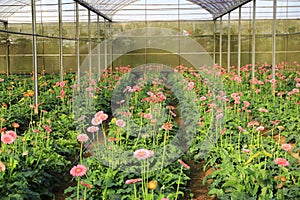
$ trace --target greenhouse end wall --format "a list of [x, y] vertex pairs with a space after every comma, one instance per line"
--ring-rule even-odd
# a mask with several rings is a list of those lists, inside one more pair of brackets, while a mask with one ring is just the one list
[[[117, 34], [122, 32], [140, 28], [149, 27], [165, 28], [177, 31], [180, 29], [180, 35], [184, 29], [191, 32], [190, 37], [194, 38], [213, 58], [214, 50], [214, 44], [216, 51], [216, 64], [219, 60], [219, 38], [220, 34], [219, 25], [219, 21], [217, 21], [217, 27], [216, 36], [214, 42], [214, 26], [212, 21], [171, 21], [167, 22], [148, 22], [114, 23], [112, 26], [112, 34]], [[58, 28], [56, 23], [44, 23], [37, 26], [38, 33], [47, 37], [38, 37], [38, 72], [44, 71], [47, 73], [59, 73], [59, 39], [57, 37]], [[300, 20], [277, 20], [276, 58], [277, 63], [284, 61], [290, 63], [296, 61], [300, 52]], [[10, 33], [8, 36], [12, 42], [9, 46], [10, 52], [10, 57], [11, 73], [30, 73], [32, 70], [32, 37], [29, 35], [22, 35]], [[271, 63], [272, 57], [272, 22], [269, 20], [257, 20], [256, 25], [256, 61]], [[63, 63], [65, 72], [76, 72], [76, 50], [75, 35], [76, 33], [74, 23], [63, 23], [63, 35], [64, 39], [63, 44]], [[252, 35], [251, 37], [252, 24], [251, 20], [244, 20], [242, 23], [242, 50], [241, 54], [242, 60], [242, 66], [251, 62], [251, 53], [252, 49], [251, 45]], [[238, 23], [235, 19], [230, 22], [231, 42], [231, 52], [230, 65], [237, 65], [238, 59]], [[81, 62], [88, 54], [88, 32], [87, 23], [80, 22], [80, 48]], [[0, 73], [6, 73], [6, 51], [7, 45], [5, 42], [7, 37], [7, 33], [0, 33]], [[222, 50], [222, 65], [227, 66], [227, 47], [228, 43], [227, 38], [227, 21], [223, 21]], [[121, 63], [125, 65], [129, 64], [134, 67], [140, 63], [138, 58], [136, 64], [130, 56], [138, 57], [142, 52], [136, 51], [118, 59], [113, 65], [117, 65]], [[31, 29], [31, 24], [9, 24], [9, 31], [14, 32], [30, 33]], [[94, 21], [91, 26], [92, 48], [97, 47], [97, 25]], [[172, 66], [179, 64], [188, 64], [186, 63], [179, 63], [174, 62], [173, 55], [165, 56], [165, 64]], [[106, 38], [103, 29], [103, 23], [100, 24], [100, 38], [102, 42]], [[151, 52], [154, 57], [161, 56], [161, 51], [152, 50]], [[144, 56], [139, 56], [142, 60]]]

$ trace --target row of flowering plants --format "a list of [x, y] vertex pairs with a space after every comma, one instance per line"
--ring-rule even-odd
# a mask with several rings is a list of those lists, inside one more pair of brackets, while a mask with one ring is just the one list
[[300, 86], [299, 71], [297, 71], [298, 64], [296, 63], [291, 66], [284, 63], [276, 67], [275, 76], [275, 80], [272, 76], [272, 71], [270, 66], [265, 63], [256, 67], [254, 81], [251, 77], [251, 65], [244, 66], [241, 70], [241, 76], [238, 76], [237, 71], [233, 68], [229, 74], [225, 69], [221, 68], [221, 76], [224, 83], [226, 94], [223, 99], [226, 103], [226, 109], [224, 115], [225, 123], [219, 133], [219, 140], [206, 158], [207, 167], [212, 167], [215, 171], [204, 182], [208, 179], [213, 180], [210, 186], [210, 195], [216, 195], [220, 199], [299, 199], [299, 180], [300, 176], [299, 169], [300, 165], [299, 154], [299, 113], [300, 97], [299, 90]]
[[[74, 79], [74, 76], [70, 75], [66, 76], [65, 82], [59, 84], [59, 77], [50, 75], [43, 75], [39, 76], [39, 105], [35, 106], [34, 103], [33, 79], [31, 77], [25, 77], [12, 75], [8, 77], [3, 76], [0, 80], [1, 95], [0, 100], [1, 104], [0, 115], [1, 120], [0, 125], [1, 138], [0, 149], [0, 193], [1, 199], [53, 199], [56, 193], [65, 181], [65, 174], [71, 164], [70, 158], [75, 156], [77, 143], [74, 139], [77, 135], [73, 121], [68, 108], [71, 92], [68, 88]], [[40, 113], [35, 114], [36, 108]]]
[[[101, 78], [108, 78], [108, 80], [100, 81], [99, 85], [94, 85], [94, 89], [89, 86], [82, 89], [82, 96], [78, 95], [79, 99], [74, 99], [74, 104], [84, 111], [87, 106], [89, 110], [91, 105], [95, 105], [96, 110], [92, 115], [87, 112], [75, 112], [75, 116], [78, 116], [78, 126], [81, 134], [78, 139], [82, 146], [88, 146], [88, 151], [92, 156], [85, 158], [84, 153], [79, 158], [80, 165], [75, 166], [80, 173], [83, 168], [85, 173], [76, 175], [71, 170], [71, 174], [75, 176], [78, 184], [67, 189], [65, 193], [71, 193], [70, 198], [78, 198], [89, 199], [93, 198], [110, 199], [178, 199], [184, 196], [184, 187], [189, 179], [186, 173], [190, 167], [180, 159], [193, 139], [196, 130], [192, 125], [197, 128], [198, 124], [197, 116], [189, 115], [185, 110], [197, 110], [197, 104], [192, 102], [196, 95], [192, 90], [192, 86], [188, 87], [184, 77], [174, 74], [173, 70], [156, 66], [145, 66], [141, 69], [147, 73], [140, 73], [139, 69], [126, 69], [127, 74], [120, 78], [120, 73], [125, 67], [118, 71], [111, 72], [107, 71]], [[111, 111], [98, 110], [98, 103], [104, 96], [111, 98]], [[177, 115], [186, 117], [184, 131], [179, 131], [180, 123], [175, 122]], [[83, 97], [95, 99], [94, 104]], [[87, 86], [91, 84], [91, 78], [87, 78], [88, 84], [82, 83]], [[109, 85], [115, 86], [110, 88], [105, 84], [110, 81]], [[183, 99], [178, 100], [174, 93]], [[106, 88], [105, 96], [101, 90]], [[181, 110], [177, 109], [179, 100]], [[80, 140], [82, 136], [86, 140]], [[111, 112], [112, 118], [108, 117]], [[91, 94], [92, 90], [97, 92]]]

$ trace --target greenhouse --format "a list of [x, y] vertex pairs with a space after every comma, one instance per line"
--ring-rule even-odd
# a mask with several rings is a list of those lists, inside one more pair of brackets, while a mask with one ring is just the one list
[[0, 135], [0, 200], [70, 199], [113, 200], [153, 200], [256, 199], [293, 200], [300, 199], [300, 116], [300, 63], [300, 0], [95, 0], [0, 0]]

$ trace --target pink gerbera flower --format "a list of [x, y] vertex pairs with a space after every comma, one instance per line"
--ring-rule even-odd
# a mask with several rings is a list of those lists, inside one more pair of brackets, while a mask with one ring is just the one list
[[84, 176], [86, 174], [87, 170], [87, 169], [84, 165], [78, 164], [80, 165], [75, 166], [70, 170], [70, 174], [73, 176], [78, 177]]
[[248, 132], [240, 126], [238, 126], [239, 131], [244, 132]]
[[179, 159], [178, 161], [184, 168], [189, 169], [190, 169], [190, 166], [181, 160]]
[[10, 144], [14, 142], [14, 137], [9, 134], [3, 134], [1, 137], [1, 141], [5, 143], [6, 144]]
[[97, 132], [99, 129], [97, 126], [91, 126], [87, 128], [87, 131], [91, 133]]
[[88, 135], [84, 134], [80, 134], [77, 136], [77, 140], [80, 142], [87, 142], [89, 139]]
[[98, 117], [94, 117], [91, 122], [94, 126], [98, 125], [102, 123], [102, 120]]
[[254, 121], [249, 122], [247, 126], [249, 127], [254, 126], [259, 126], [259, 122], [254, 120]]
[[194, 82], [190, 82], [189, 81], [187, 90], [192, 90], [194, 86]]
[[105, 121], [108, 117], [108, 115], [104, 113], [100, 115], [99, 118], [103, 121]]
[[200, 96], [200, 101], [205, 101], [207, 99], [205, 98], [207, 97], [203, 96], [201, 98]]
[[267, 113], [268, 111], [268, 110], [264, 108], [260, 108], [258, 109], [260, 112]]
[[241, 150], [245, 153], [249, 153], [251, 151], [248, 149], [244, 148]]
[[130, 179], [125, 181], [125, 184], [131, 184], [139, 182], [143, 181], [142, 180], [141, 178], [137, 179]]
[[264, 129], [264, 127], [262, 126], [260, 126], [256, 128], [256, 131], [263, 131]]
[[150, 150], [142, 149], [138, 149], [140, 150], [136, 150], [133, 155], [133, 156], [139, 160], [143, 160], [151, 157], [154, 155], [154, 152]]
[[119, 119], [116, 121], [116, 125], [119, 127], [125, 127], [126, 126], [126, 122], [124, 120], [120, 119]]
[[148, 114], [144, 114], [143, 117], [147, 119], [151, 119], [152, 118], [152, 114], [150, 113], [146, 113]]
[[217, 115], [216, 118], [216, 119], [220, 119], [223, 118], [223, 113], [221, 113]]
[[288, 151], [292, 150], [292, 148], [293, 148], [291, 144], [282, 144], [281, 147], [283, 150]]
[[289, 166], [290, 165], [288, 161], [286, 159], [282, 158], [276, 158], [275, 161], [275, 163], [279, 165], [284, 167], [285, 166]]
[[9, 134], [11, 136], [15, 139], [18, 137], [15, 131], [9, 130], [10, 131], [6, 131], [5, 134]]
[[163, 124], [162, 128], [166, 130], [172, 130], [172, 126], [173, 127], [172, 123], [168, 122], [167, 122]]

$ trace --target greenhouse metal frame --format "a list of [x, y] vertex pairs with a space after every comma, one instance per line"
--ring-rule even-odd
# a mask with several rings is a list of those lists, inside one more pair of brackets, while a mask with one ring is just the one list
[[[34, 80], [35, 102], [36, 106], [38, 102], [37, 74], [38, 76], [38, 57], [37, 38], [54, 39], [59, 40], [59, 72], [61, 80], [63, 80], [64, 66], [64, 56], [63, 45], [64, 41], [71, 41], [75, 42], [76, 52], [75, 51], [77, 73], [80, 73], [80, 42], [87, 42], [88, 55], [91, 59], [92, 43], [97, 44], [101, 43], [101, 37], [105, 39], [112, 36], [112, 27], [119, 21], [114, 21], [114, 17], [118, 12], [132, 4], [140, 2], [135, 0], [116, 0], [112, 1], [98, 0], [78, 0], [70, 1], [58, 0], [57, 3], [43, 3], [41, 0], [38, 6], [37, 1], [33, 0], [29, 1], [24, 0], [22, 1], [17, 0], [11, 1], [6, 1], [0, 1], [1, 8], [0, 11], [0, 22], [4, 27], [0, 29], [0, 33], [7, 34], [5, 39], [6, 49], [5, 55], [6, 65], [6, 73], [8, 76], [11, 72], [10, 52], [10, 46], [13, 42], [9, 38], [9, 34], [29, 36], [32, 36], [32, 57]], [[227, 54], [227, 70], [230, 71], [231, 63], [231, 30], [232, 12], [238, 10], [237, 21], [238, 19], [238, 45], [237, 58], [238, 75], [240, 75], [242, 44], [241, 46], [242, 35], [241, 31], [242, 9], [246, 4], [250, 5], [251, 12], [249, 11], [251, 26], [251, 38], [252, 80], [255, 76], [256, 50], [256, 31], [257, 27], [256, 23], [257, 15], [257, 0], [237, 0], [233, 1], [221, 0], [189, 0], [188, 2], [193, 4], [210, 14], [214, 25], [213, 32], [214, 44], [213, 57], [214, 63], [223, 64], [223, 55]], [[47, 10], [41, 7], [53, 6], [57, 7], [56, 14], [59, 18], [53, 21], [58, 22], [58, 33], [54, 36], [45, 35], [37, 32], [37, 9], [40, 5], [40, 14], [47, 13]], [[13, 31], [9, 29], [11, 16], [13, 16], [25, 7], [30, 7], [31, 19], [26, 23], [31, 23], [31, 32]], [[276, 50], [277, 6], [278, 0], [268, 1], [265, 2], [272, 2], [272, 11], [271, 15], [272, 25], [272, 77], [275, 78], [276, 55]], [[62, 8], [67, 5], [71, 5], [75, 24], [75, 37], [65, 37], [63, 33], [64, 21], [63, 23], [64, 12], [71, 11]], [[80, 10], [85, 9], [87, 13], [85, 20], [87, 24], [88, 34], [87, 38], [80, 38]], [[148, 16], [147, 10], [151, 5], [150, 1], [144, 0], [142, 7], [143, 7], [145, 26], [147, 26]], [[91, 23], [91, 15], [96, 16], [96, 35], [92, 37], [97, 39], [92, 42]], [[177, 23], [180, 24], [180, 12], [182, 1], [178, 0], [174, 5], [178, 7], [172, 9], [177, 11]], [[224, 49], [224, 36], [223, 34], [224, 26], [227, 26], [227, 52]], [[105, 54], [105, 67], [112, 59], [112, 55], [108, 55], [107, 47], [103, 53]], [[100, 56], [99, 54], [98, 73], [100, 73]], [[102, 31], [100, 25], [100, 19], [103, 24]], [[160, 6], [164, 4], [154, 4], [152, 6]], [[40, 23], [47, 23], [42, 21], [42, 17], [40, 17]], [[227, 24], [223, 23], [226, 19], [225, 16], [227, 16]], [[88, 65], [93, 65], [90, 60]], [[296, 4], [296, 10], [300, 5]], [[219, 35], [217, 35], [217, 29], [219, 29]], [[71, 17], [66, 17], [68, 21]], [[217, 55], [219, 55], [219, 59], [217, 61]], [[104, 34], [101, 36], [101, 30]], [[288, 9], [287, 5], [284, 9]], [[215, 48], [219, 45], [219, 49]], [[288, 6], [289, 1], [286, 1]]]

